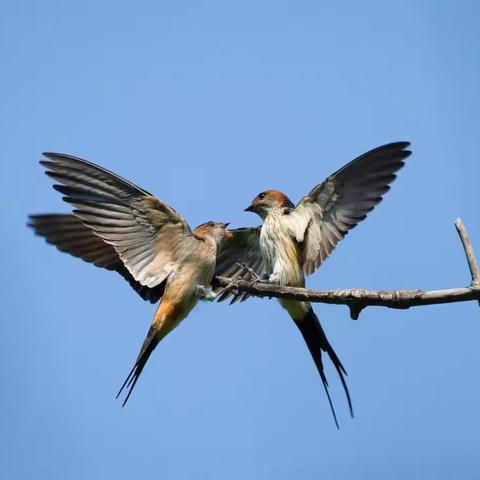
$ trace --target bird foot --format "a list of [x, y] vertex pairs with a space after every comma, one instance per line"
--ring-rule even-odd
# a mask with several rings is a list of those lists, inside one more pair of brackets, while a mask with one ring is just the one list
[[216, 300], [223, 289], [219, 292], [215, 293], [211, 287], [206, 287], [201, 285], [197, 285], [197, 293], [200, 298], [205, 300], [212, 301]]
[[273, 284], [279, 284], [279, 278], [277, 274], [273, 273], [267, 278], [266, 283]]

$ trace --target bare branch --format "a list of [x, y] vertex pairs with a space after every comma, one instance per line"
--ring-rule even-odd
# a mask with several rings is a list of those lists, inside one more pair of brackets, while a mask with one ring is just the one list
[[455, 223], [463, 244], [472, 276], [472, 284], [468, 287], [430, 291], [414, 290], [370, 291], [363, 289], [326, 290], [312, 290], [294, 287], [280, 286], [258, 281], [252, 283], [244, 280], [221, 277], [216, 278], [219, 285], [225, 287], [225, 291], [240, 292], [245, 292], [253, 296], [283, 298], [304, 301], [343, 305], [349, 306], [351, 319], [358, 319], [359, 315], [364, 308], [370, 306], [379, 306], [398, 309], [405, 309], [416, 306], [432, 305], [476, 300], [480, 302], [480, 276], [472, 246], [465, 228], [461, 220], [457, 219]]

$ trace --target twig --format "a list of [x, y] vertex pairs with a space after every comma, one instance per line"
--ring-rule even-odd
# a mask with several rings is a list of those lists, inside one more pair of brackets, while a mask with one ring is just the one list
[[244, 263], [237, 262], [237, 265], [241, 267], [242, 268], [242, 272], [245, 271], [247, 271], [252, 277], [255, 281], [259, 281], [260, 279], [260, 278], [254, 270]]
[[480, 276], [472, 246], [465, 228], [461, 220], [457, 219], [455, 223], [463, 244], [472, 276], [472, 284], [468, 287], [430, 291], [414, 290], [370, 291], [362, 289], [324, 290], [312, 290], [301, 288], [275, 285], [266, 283], [253, 283], [240, 279], [234, 279], [222, 277], [217, 277], [218, 284], [232, 291], [239, 292], [245, 292], [258, 297], [272, 297], [331, 304], [348, 305], [352, 319], [358, 319], [359, 315], [364, 308], [370, 306], [379, 306], [398, 309], [405, 309], [416, 306], [432, 305], [476, 300], [480, 302]]

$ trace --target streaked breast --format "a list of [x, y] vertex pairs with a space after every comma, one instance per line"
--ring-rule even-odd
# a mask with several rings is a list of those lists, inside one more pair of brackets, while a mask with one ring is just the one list
[[297, 243], [291, 236], [288, 230], [283, 213], [274, 213], [267, 216], [262, 227], [260, 238], [260, 246], [267, 270], [268, 274], [275, 274], [282, 285], [300, 286], [304, 286], [304, 278], [299, 261], [300, 257]]

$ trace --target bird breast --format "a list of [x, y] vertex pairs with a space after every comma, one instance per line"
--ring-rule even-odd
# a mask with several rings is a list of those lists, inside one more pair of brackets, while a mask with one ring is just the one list
[[184, 264], [183, 273], [190, 277], [195, 284], [196, 285], [201, 285], [206, 287], [210, 285], [213, 278], [216, 260], [216, 246], [214, 242], [210, 244], [206, 243], [200, 245], [197, 251], [190, 256], [189, 260]]
[[263, 258], [265, 262], [268, 274], [272, 276], [281, 285], [300, 286], [304, 286], [304, 277], [300, 262], [300, 253], [299, 246], [289, 232], [287, 215], [280, 211], [269, 214], [266, 218], [261, 229], [260, 240], [260, 246]]
[[209, 245], [201, 243], [198, 248], [191, 252], [178, 266], [176, 270], [170, 274], [167, 287], [171, 287], [179, 298], [184, 298], [197, 299], [197, 286], [207, 287], [211, 284], [214, 274], [216, 258], [215, 254], [216, 250]]

